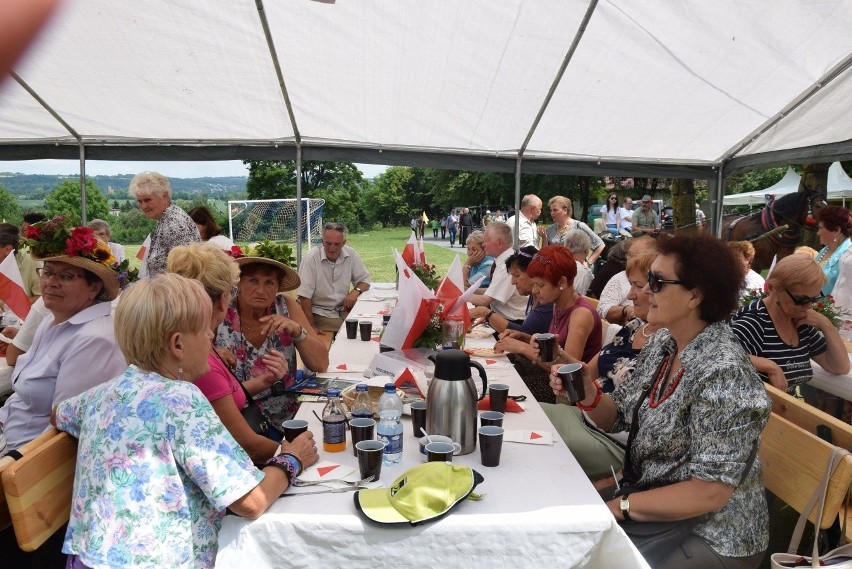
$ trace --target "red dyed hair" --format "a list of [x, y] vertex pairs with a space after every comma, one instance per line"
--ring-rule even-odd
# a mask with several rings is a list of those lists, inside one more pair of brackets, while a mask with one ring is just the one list
[[[577, 273], [577, 268], [575, 260], [570, 251], [562, 245], [548, 245], [539, 250], [538, 254], [532, 260], [527, 269], [527, 275], [531, 278], [541, 278], [553, 285], [557, 287], [561, 277], [565, 277], [569, 285], [573, 286], [573, 282]], [[542, 258], [545, 259], [543, 263]]]
[[850, 211], [844, 207], [829, 205], [821, 208], [817, 210], [816, 217], [817, 221], [821, 222], [825, 228], [831, 231], [835, 231], [839, 229], [843, 235], [850, 235], [850, 221]]

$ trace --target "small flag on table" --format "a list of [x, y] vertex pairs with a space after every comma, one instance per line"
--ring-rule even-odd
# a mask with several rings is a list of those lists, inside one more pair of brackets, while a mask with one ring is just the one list
[[137, 259], [144, 261], [147, 256], [148, 249], [150, 248], [151, 240], [151, 236], [152, 235], [148, 234], [142, 245], [136, 255]]
[[0, 265], [0, 298], [6, 305], [20, 320], [24, 320], [28, 314], [31, 306], [29, 299], [24, 289], [23, 282], [16, 260], [15, 253], [9, 253]]

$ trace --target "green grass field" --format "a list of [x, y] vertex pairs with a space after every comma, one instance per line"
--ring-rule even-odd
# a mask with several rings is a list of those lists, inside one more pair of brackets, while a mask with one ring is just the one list
[[[351, 246], [359, 253], [372, 277], [373, 282], [395, 282], [396, 278], [394, 258], [392, 248], [402, 252], [411, 232], [408, 228], [391, 228], [382, 230], [349, 235], [347, 244]], [[431, 239], [427, 237], [424, 241], [428, 263], [436, 265], [436, 272], [443, 277], [456, 254], [461, 254], [464, 261], [465, 255], [464, 249], [448, 249], [431, 243]], [[125, 253], [131, 260], [131, 265], [138, 267], [139, 261], [135, 257], [139, 249], [140, 245], [125, 245]]]

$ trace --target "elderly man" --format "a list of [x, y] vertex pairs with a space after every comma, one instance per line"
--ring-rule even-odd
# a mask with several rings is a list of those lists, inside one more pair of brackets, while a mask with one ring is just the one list
[[641, 203], [641, 207], [633, 213], [632, 220], [633, 232], [634, 236], [640, 236], [646, 234], [656, 234], [659, 230], [661, 226], [659, 217], [656, 212], [652, 209], [652, 198], [647, 194], [642, 197]]
[[370, 276], [359, 256], [354, 249], [346, 245], [346, 227], [339, 223], [325, 223], [322, 235], [322, 246], [313, 248], [304, 255], [299, 270], [301, 281], [297, 294], [303, 310], [308, 320], [318, 335], [324, 336], [326, 332], [337, 332], [360, 295], [370, 288]]
[[483, 294], [474, 294], [470, 301], [477, 306], [488, 306], [492, 312], [496, 313], [513, 322], [522, 322], [525, 317], [528, 297], [518, 293], [507, 270], [506, 261], [513, 253], [512, 245], [513, 237], [511, 228], [505, 222], [493, 221], [486, 228], [484, 232], [485, 255], [495, 257], [494, 269], [490, 284]]
[[460, 235], [459, 242], [461, 246], [465, 246], [468, 238], [473, 229], [473, 218], [468, 207], [463, 209], [463, 211], [459, 218]]
[[[517, 249], [527, 246], [539, 247], [539, 237], [536, 228], [535, 221], [540, 217], [542, 210], [542, 200], [535, 195], [529, 194], [524, 196], [521, 201], [520, 213], [518, 225], [518, 232], [514, 239], [514, 248]], [[516, 220], [516, 216], [512, 216], [506, 221], [510, 228], [514, 231]]]
[[183, 210], [171, 202], [171, 188], [167, 178], [156, 172], [141, 172], [130, 181], [129, 194], [134, 198], [144, 214], [157, 222], [143, 266], [142, 274], [149, 278], [166, 272], [167, 257], [172, 248], [194, 242], [201, 242], [201, 238], [197, 227], [191, 217]]

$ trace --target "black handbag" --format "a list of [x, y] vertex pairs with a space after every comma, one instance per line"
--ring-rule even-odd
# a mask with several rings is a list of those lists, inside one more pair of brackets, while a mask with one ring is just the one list
[[214, 352], [228, 371], [231, 376], [241, 387], [246, 397], [247, 404], [240, 412], [246, 422], [256, 434], [269, 437], [269, 422], [256, 402], [243, 385], [233, 374], [218, 352], [214, 348]]
[[[652, 567], [665, 559], [691, 535], [694, 529], [706, 516], [702, 515], [682, 520], [659, 522], [618, 521], [619, 524], [645, 559]], [[633, 463], [631, 455], [632, 444], [638, 430], [638, 415], [639, 409], [652, 388], [650, 384], [646, 384], [633, 410], [631, 424], [625, 454], [622, 483], [615, 492], [613, 498], [665, 486], [668, 484], [641, 485], [634, 482], [641, 476]], [[738, 484], [741, 485], [750, 471], [758, 451], [758, 445], [756, 441]]]

